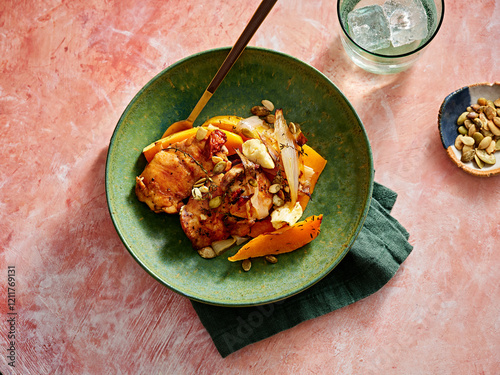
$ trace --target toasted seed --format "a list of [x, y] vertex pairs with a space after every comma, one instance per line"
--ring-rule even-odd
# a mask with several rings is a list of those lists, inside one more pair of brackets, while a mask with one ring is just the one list
[[257, 187], [258, 185], [257, 181], [255, 179], [251, 178], [249, 179], [248, 180], [248, 184], [254, 187]]
[[496, 109], [497, 115], [498, 116], [500, 117], [500, 108], [498, 108]]
[[497, 141], [496, 139], [495, 150], [496, 151], [500, 151], [500, 139], [498, 139]]
[[275, 115], [271, 114], [270, 114], [266, 116], [266, 122], [270, 124], [274, 124], [275, 122]]
[[266, 257], [265, 255], [265, 260], [270, 263], [274, 264], [278, 262], [278, 260], [275, 256], [271, 255], [267, 255]]
[[477, 130], [477, 128], [475, 124], [473, 124], [468, 130], [468, 136], [471, 137], [472, 137], [472, 136]]
[[197, 187], [196, 187], [192, 189], [192, 197], [196, 200], [201, 200], [203, 198], [200, 189]]
[[270, 111], [264, 106], [255, 106], [251, 108], [252, 115], [253, 114], [260, 117], [264, 117], [270, 114]]
[[484, 167], [484, 162], [480, 159], [479, 159], [477, 155], [474, 155], [474, 159], [478, 167], [481, 169]]
[[294, 122], [290, 122], [288, 125], [289, 128], [291, 133], [294, 134], [296, 134], [298, 130], [298, 129], [295, 123]]
[[242, 267], [245, 272], [248, 272], [251, 268], [251, 266], [252, 264], [250, 259], [246, 259], [242, 261]]
[[496, 122], [495, 120], [498, 118], [494, 118], [492, 122], [490, 123], [488, 123], [489, 131], [495, 135], [498, 136], [500, 136], [500, 120], [499, 118]]
[[458, 129], [458, 132], [462, 135], [467, 135], [468, 133], [468, 131], [466, 127], [462, 125], [462, 127], [461, 125]]
[[214, 166], [213, 171], [214, 174], [219, 174], [225, 171], [226, 167], [227, 167], [227, 163], [224, 161], [220, 161]]
[[462, 136], [462, 141], [465, 145], [470, 146], [474, 145], [475, 141], [473, 140], [475, 139], [470, 136], [464, 136], [463, 138]]
[[208, 246], [198, 250], [199, 255], [203, 258], [207, 259], [211, 259], [216, 257], [216, 253], [214, 251], [211, 247]]
[[472, 119], [476, 118], [480, 115], [478, 113], [473, 111], [474, 112], [470, 112], [467, 114], [467, 118]]
[[477, 132], [475, 133], [474, 133], [473, 137], [475, 141], [475, 144], [478, 145], [484, 138], [484, 137], [481, 132]]
[[496, 107], [500, 107], [500, 98], [497, 99], [493, 102]]
[[486, 105], [494, 109], [495, 109], [495, 106], [493, 101], [489, 100], [488, 99]]
[[267, 100], [263, 99], [265, 100], [261, 100], [263, 101], [261, 102], [264, 107], [270, 111], [273, 111], [274, 109], [274, 105], [271, 101]]
[[195, 182], [193, 186], [194, 187], [198, 188], [204, 185], [204, 184], [207, 179], [205, 176], [204, 178], [202, 178]]
[[482, 141], [480, 143], [479, 142], [478, 149], [486, 149], [490, 144], [492, 140], [492, 138], [488, 136], [489, 137], [484, 137]]
[[481, 105], [479, 104], [474, 104], [472, 106], [471, 104], [471, 108], [474, 109], [472, 110], [478, 113], [480, 112]]
[[203, 140], [207, 134], [208, 132], [207, 128], [203, 127], [199, 127], [196, 133], [196, 139], [199, 141]]
[[274, 205], [278, 207], [280, 207], [284, 205], [284, 200], [277, 195], [273, 195], [273, 200], [272, 200]]
[[496, 148], [496, 143], [498, 143], [494, 140], [493, 139], [490, 143], [490, 145], [485, 149], [488, 154], [491, 154], [495, 152]]
[[486, 137], [486, 136], [490, 136], [493, 137], [494, 135], [491, 131], [483, 128], [483, 129], [480, 130], [482, 134]]
[[466, 109], [467, 112], [472, 112], [473, 110], [471, 106], [468, 106]]
[[475, 118], [473, 121], [474, 124], [476, 128], [476, 131], [482, 128], [483, 127], [483, 123], [481, 119], [479, 118]]
[[281, 185], [279, 184], [274, 184], [269, 187], [269, 191], [271, 194], [275, 194], [281, 189]]
[[466, 128], [467, 129], [471, 128], [469, 127], [472, 126], [473, 122], [469, 119], [466, 119], [464, 122], [463, 126], [464, 125]]
[[464, 145], [462, 151], [462, 153], [464, 153], [471, 150], [474, 150], [474, 146]]
[[461, 161], [465, 163], [465, 162], [469, 162], [473, 159], [475, 154], [475, 150], [473, 149], [471, 150], [470, 150], [463, 152], [461, 159]]
[[488, 154], [485, 150], [479, 149], [475, 151], [477, 152], [476, 153], [479, 158], [480, 159], [487, 164], [488, 164], [492, 165], [496, 163], [496, 159], [494, 154]]
[[478, 104], [483, 106], [486, 105], [487, 101], [486, 98], [482, 97], [478, 99], [477, 102]]
[[487, 106], [484, 111], [486, 118], [490, 120], [494, 118], [496, 114], [496, 111], [494, 107], [492, 108], [491, 106]]
[[216, 164], [220, 162], [225, 160], [224, 159], [218, 156], [212, 156], [212, 161], [215, 165]]
[[209, 192], [209, 188], [206, 186], [200, 186], [199, 189], [202, 194], [208, 193]]
[[463, 137], [460, 133], [455, 140], [454, 146], [458, 149], [456, 150], [462, 150], [464, 146], [462, 139]]
[[467, 118], [468, 112], [464, 112], [458, 117], [457, 121], [457, 125], [462, 125], [465, 121]]
[[211, 199], [210, 199], [209, 203], [209, 207], [210, 209], [214, 209], [218, 207], [222, 204], [222, 196], [217, 196]]
[[247, 138], [256, 138], [258, 137], [257, 133], [253, 130], [248, 128], [243, 128], [241, 131], [242, 134]]

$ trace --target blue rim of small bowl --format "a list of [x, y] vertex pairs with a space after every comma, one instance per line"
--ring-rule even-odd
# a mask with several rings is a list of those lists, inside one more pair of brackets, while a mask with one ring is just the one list
[[393, 59], [405, 57], [415, 54], [422, 50], [435, 38], [439, 31], [444, 19], [445, 9], [445, 1], [441, 0], [442, 11], [436, 28], [433, 34], [424, 44], [420, 46], [416, 49], [409, 52], [403, 54], [393, 55], [386, 55], [371, 51], [370, 51], [356, 43], [346, 30], [343, 23], [341, 19], [340, 8], [340, 1], [337, 1], [337, 11], [338, 21], [342, 30], [343, 34], [355, 45], [360, 49], [365, 52], [371, 55], [383, 58]]

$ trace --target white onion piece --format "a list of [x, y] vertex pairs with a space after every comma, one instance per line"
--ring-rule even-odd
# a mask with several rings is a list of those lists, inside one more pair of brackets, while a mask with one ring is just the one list
[[283, 165], [290, 190], [291, 204], [293, 207], [297, 201], [299, 181], [299, 159], [294, 138], [286, 123], [281, 109], [277, 109], [275, 113], [274, 133], [280, 149]]

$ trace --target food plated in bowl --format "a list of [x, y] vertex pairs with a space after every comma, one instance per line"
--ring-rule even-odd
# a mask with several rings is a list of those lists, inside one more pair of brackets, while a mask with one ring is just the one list
[[442, 143], [450, 159], [462, 170], [474, 176], [485, 177], [500, 175], [500, 82], [493, 83], [481, 83], [463, 87], [448, 95], [444, 100], [440, 108], [438, 118], [438, 125]]
[[277, 301], [300, 292], [317, 282], [332, 270], [347, 253], [361, 228], [369, 208], [373, 178], [371, 150], [362, 124], [349, 102], [329, 80], [315, 69], [292, 57], [272, 51], [249, 47], [244, 52], [200, 115], [194, 127], [200, 127], [206, 120], [220, 115], [251, 116], [250, 109], [258, 99], [271, 99], [277, 108], [283, 108], [284, 117], [298, 123], [308, 140], [308, 144], [328, 161], [301, 218], [322, 214], [321, 235], [307, 245], [287, 254], [280, 254], [278, 263], [271, 264], [260, 258], [253, 260], [251, 272], [244, 272], [239, 263], [228, 261], [244, 244], [229, 249], [224, 256], [207, 260], [200, 257], [180, 225], [178, 215], [154, 213], [145, 203], [138, 200], [135, 191], [136, 179], [144, 170], [148, 162], [142, 151], [148, 145], [159, 139], [170, 124], [187, 116], [228, 52], [227, 48], [207, 51], [187, 58], [171, 66], [151, 80], [136, 96], [125, 110], [116, 128], [110, 143], [106, 169], [106, 187], [109, 210], [116, 229], [129, 252], [151, 275], [173, 290], [194, 300], [218, 305], [233, 306], [247, 306]]

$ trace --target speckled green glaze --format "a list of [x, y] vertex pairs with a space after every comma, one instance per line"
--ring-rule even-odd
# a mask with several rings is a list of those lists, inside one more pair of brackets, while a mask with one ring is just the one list
[[230, 115], [249, 116], [251, 107], [264, 99], [270, 99], [277, 108], [283, 108], [286, 119], [299, 123], [308, 139], [308, 143], [328, 160], [304, 217], [314, 214], [324, 214], [322, 232], [315, 241], [292, 253], [280, 255], [277, 265], [268, 264], [262, 259], [254, 259], [250, 273], [242, 271], [240, 262], [232, 263], [226, 258], [236, 252], [237, 248], [216, 259], [204, 260], [192, 248], [181, 228], [178, 215], [154, 214], [145, 204], [138, 201], [134, 193], [135, 177], [141, 173], [147, 162], [141, 153], [143, 147], [159, 138], [170, 124], [187, 117], [229, 51], [227, 48], [212, 50], [191, 56], [171, 66], [152, 79], [136, 96], [125, 110], [116, 127], [109, 146], [106, 169], [106, 187], [109, 210], [116, 229], [126, 247], [135, 259], [155, 278], [171, 289], [194, 300], [217, 305], [236, 306], [256, 305], [280, 300], [305, 290], [329, 273], [345, 256], [361, 228], [369, 207], [373, 181], [373, 170], [371, 150], [362, 123], [343, 94], [320, 72], [295, 58], [269, 50], [248, 47], [227, 76], [201, 114], [194, 126], [215, 115]]

